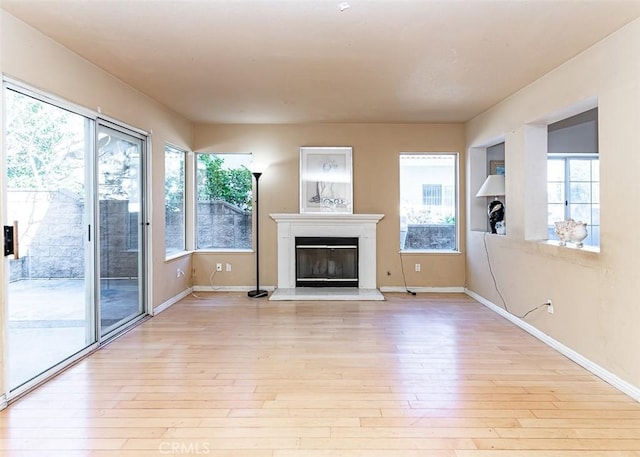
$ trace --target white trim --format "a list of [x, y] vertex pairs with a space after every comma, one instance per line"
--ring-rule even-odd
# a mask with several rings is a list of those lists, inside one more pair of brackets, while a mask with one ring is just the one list
[[538, 329], [481, 296], [472, 291], [465, 289], [465, 293], [496, 313], [500, 315], [568, 358], [635, 400], [640, 402], [640, 388], [636, 387], [570, 348], [561, 343]]
[[7, 398], [5, 394], [1, 394], [0, 397], [0, 411], [4, 409], [8, 406], [8, 403]]
[[91, 119], [95, 121], [98, 114], [96, 111], [86, 107], [69, 101], [63, 98], [19, 80], [2, 74], [4, 88], [13, 90], [27, 96], [73, 113]]
[[253, 254], [254, 252], [253, 248], [249, 249], [239, 248], [238, 249], [232, 248], [198, 248], [191, 252], [199, 254], [218, 254], [223, 253], [246, 254]]
[[418, 293], [465, 293], [466, 288], [462, 287], [458, 287], [454, 286], [450, 287], [415, 287], [407, 286], [406, 288], [401, 286], [386, 286], [378, 288], [382, 292], [407, 292], [407, 290]]
[[[244, 292], [256, 289], [255, 285], [253, 286], [193, 286], [193, 292]], [[413, 287], [409, 286], [408, 289], [414, 292], [421, 293], [465, 293], [466, 289], [463, 287]], [[378, 288], [380, 292], [399, 292], [404, 293], [408, 290], [401, 286], [387, 286]], [[260, 285], [260, 288], [265, 290], [272, 291], [277, 288], [274, 286], [270, 286]]]
[[459, 250], [436, 250], [418, 249], [413, 250], [399, 250], [399, 254], [403, 256], [418, 255], [459, 255], [463, 252]]
[[295, 268], [296, 250], [295, 241], [296, 237], [312, 237], [316, 236], [331, 237], [357, 237], [359, 242], [358, 255], [358, 288], [373, 289], [377, 288], [376, 275], [377, 246], [376, 239], [376, 231], [378, 222], [383, 218], [383, 214], [312, 213], [311, 213], [273, 213], [269, 215], [277, 224], [277, 272], [278, 288], [291, 289], [296, 288], [296, 272]]
[[383, 294], [377, 289], [363, 289], [355, 287], [300, 287], [292, 289], [277, 288], [269, 297], [269, 301], [297, 301], [301, 300], [312, 301], [382, 301], [386, 300]]
[[155, 316], [189, 295], [193, 292], [193, 288], [189, 288], [184, 291], [173, 297], [161, 304], [153, 308], [150, 314], [151, 316]]
[[584, 252], [588, 252], [596, 254], [600, 254], [600, 247], [591, 245], [585, 245], [581, 247], [577, 247], [574, 243], [568, 242], [570, 243], [563, 245], [565, 246], [560, 245], [559, 240], [530, 240], [539, 244], [557, 247], [562, 249], [577, 250]]
[[[193, 289], [194, 292], [247, 292], [253, 290], [257, 287], [254, 285], [252, 286], [194, 286]], [[270, 291], [276, 290], [276, 286], [266, 286], [261, 284], [259, 289]]]
[[152, 164], [153, 152], [152, 147], [153, 139], [150, 132], [145, 138], [141, 139], [142, 145], [141, 157], [143, 161], [142, 174], [140, 178], [142, 181], [144, 192], [141, 198], [141, 210], [139, 214], [144, 216], [145, 221], [139, 221], [139, 223], [144, 223], [142, 232], [143, 234], [143, 239], [146, 243], [143, 254], [139, 260], [145, 263], [142, 269], [144, 293], [142, 298], [146, 313], [153, 316], [153, 302], [154, 265], [153, 258], [154, 230], [152, 230], [153, 212], [153, 191], [152, 182], [153, 162]]
[[[23, 384], [17, 388], [9, 392], [7, 398], [12, 401], [28, 393], [43, 384], [49, 381], [54, 377], [73, 365], [82, 359], [100, 348], [100, 343], [95, 342], [68, 358], [51, 367], [34, 378]], [[7, 385], [7, 391], [9, 388]]]
[[188, 256], [194, 253], [192, 252], [194, 251], [192, 251], [186, 250], [173, 253], [165, 257], [164, 263], [168, 263], [177, 259]]
[[122, 128], [125, 128], [145, 137], [150, 136], [151, 132], [145, 130], [131, 125], [127, 123], [103, 114], [100, 105], [94, 109], [77, 104], [55, 94], [39, 88], [23, 81], [11, 77], [6, 75], [2, 75], [2, 80], [5, 87], [46, 103], [91, 119], [95, 121], [102, 120]]

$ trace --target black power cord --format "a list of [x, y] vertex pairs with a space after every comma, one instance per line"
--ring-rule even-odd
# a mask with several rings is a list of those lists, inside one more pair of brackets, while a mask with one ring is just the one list
[[550, 306], [550, 302], [546, 302], [533, 308], [528, 311], [523, 315], [518, 315], [514, 313], [509, 310], [505, 299], [498, 286], [496, 278], [492, 267], [487, 245], [486, 240], [486, 232], [483, 236], [483, 242], [488, 265], [489, 269], [494, 285], [495, 289], [503, 303], [503, 308], [509, 313], [518, 318], [523, 319], [533, 312], [541, 308], [546, 306]]
[[402, 253], [400, 251], [399, 254], [402, 274], [404, 285], [406, 292], [414, 296], [416, 296], [416, 292], [409, 289], [407, 285], [405, 273], [404, 268]]

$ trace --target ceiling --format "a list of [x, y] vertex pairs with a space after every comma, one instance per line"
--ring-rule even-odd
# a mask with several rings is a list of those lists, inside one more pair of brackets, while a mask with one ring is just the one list
[[121, 0], [0, 0], [2, 8], [110, 73], [192, 121], [206, 123], [335, 123], [352, 122], [383, 123], [462, 122], [467, 121], [587, 48], [640, 15], [640, 1], [466, 0], [349, 0], [350, 7], [342, 11], [338, 0]]

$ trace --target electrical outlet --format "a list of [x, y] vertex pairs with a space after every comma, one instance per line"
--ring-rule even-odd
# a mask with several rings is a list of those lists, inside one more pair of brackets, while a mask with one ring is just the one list
[[416, 272], [420, 272], [421, 270], [421, 265], [420, 263], [416, 263], [415, 266], [415, 270]]
[[216, 270], [217, 272], [221, 272], [222, 270], [222, 263], [217, 263], [216, 266]]
[[232, 265], [230, 263], [226, 263], [226, 270], [227, 272], [231, 272], [232, 270]]
[[554, 307], [551, 300], [549, 298], [547, 301], [548, 307], [547, 305], [547, 310], [549, 314], [554, 314]]
[[185, 273], [179, 268], [177, 268], [176, 273], [176, 277], [179, 278]]

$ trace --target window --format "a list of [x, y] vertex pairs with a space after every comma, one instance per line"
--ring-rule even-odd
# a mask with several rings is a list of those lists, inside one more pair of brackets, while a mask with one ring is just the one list
[[184, 251], [186, 249], [185, 240], [185, 176], [186, 151], [177, 148], [166, 144], [165, 151], [165, 252], [167, 256], [175, 253]]
[[423, 184], [423, 206], [438, 206], [442, 205], [442, 184]]
[[555, 233], [554, 222], [570, 218], [587, 223], [588, 237], [582, 242], [586, 245], [599, 246], [600, 233], [599, 200], [599, 160], [597, 154], [586, 155], [570, 154], [549, 154], [547, 165], [548, 193], [548, 239], [559, 239]]
[[400, 154], [400, 248], [404, 251], [432, 251], [450, 251], [457, 250], [457, 167], [458, 155], [454, 153], [439, 153], [435, 154]]
[[598, 145], [598, 109], [594, 108], [548, 125], [547, 180], [547, 225], [548, 239], [557, 240], [554, 223], [570, 218], [587, 224], [588, 237], [582, 242], [586, 245], [600, 246], [599, 164]]
[[231, 249], [250, 250], [252, 246], [252, 175], [248, 167], [251, 163], [252, 155], [247, 153], [229, 154], [198, 153], [197, 158], [197, 208], [196, 249]]

